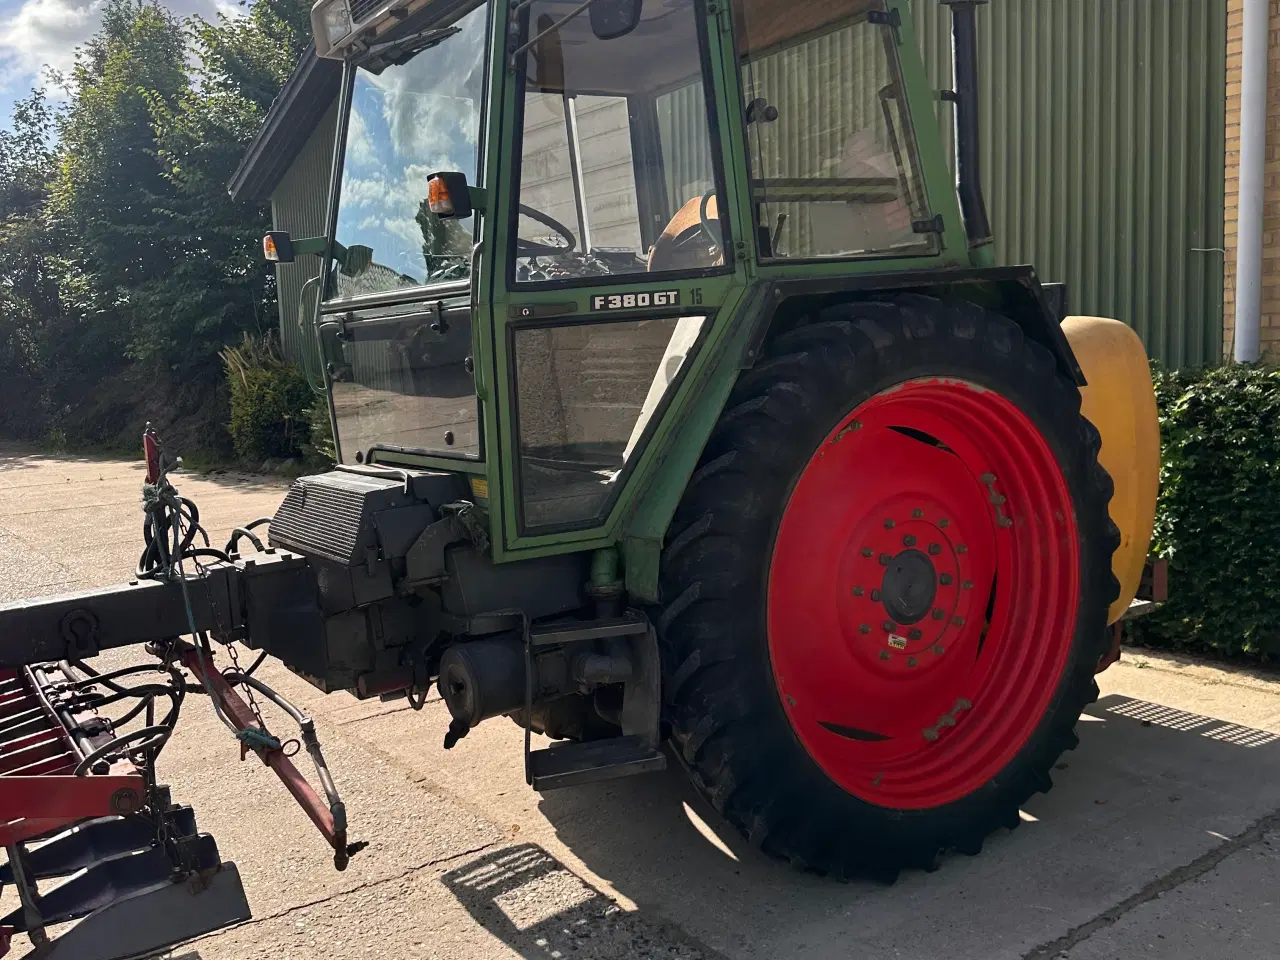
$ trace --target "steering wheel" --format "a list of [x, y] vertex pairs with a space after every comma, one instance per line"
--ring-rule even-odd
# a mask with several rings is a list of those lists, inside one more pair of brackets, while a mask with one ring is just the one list
[[716, 193], [714, 189], [699, 197], [691, 197], [673, 217], [649, 251], [648, 272], [690, 269], [704, 269], [723, 264], [723, 230], [720, 223]]
[[549, 215], [520, 203], [517, 208], [520, 214], [556, 232], [566, 241], [564, 246], [517, 238], [516, 247], [517, 255], [531, 256], [542, 255], [560, 255], [572, 253], [577, 248], [577, 241], [571, 229]]
[[711, 201], [716, 199], [717, 190], [713, 188], [702, 196], [699, 206], [700, 229], [702, 233], [712, 245], [717, 253], [723, 251], [723, 231], [719, 217], [713, 219], [709, 217], [709, 205]]

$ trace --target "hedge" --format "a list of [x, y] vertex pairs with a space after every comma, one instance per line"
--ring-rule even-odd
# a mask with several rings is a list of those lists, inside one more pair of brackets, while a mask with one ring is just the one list
[[269, 460], [299, 459], [311, 451], [311, 415], [316, 399], [304, 375], [295, 367], [283, 359], [275, 341], [270, 337], [255, 338], [246, 334], [241, 346], [221, 351], [230, 393], [230, 420], [228, 427], [238, 457], [253, 465]]
[[1267, 660], [1280, 656], [1280, 369], [1253, 365], [1240, 365], [1190, 373], [1154, 371], [1164, 452], [1153, 551], [1169, 560], [1169, 601], [1160, 611], [1130, 624], [1130, 638], [1139, 643], [1212, 655]]

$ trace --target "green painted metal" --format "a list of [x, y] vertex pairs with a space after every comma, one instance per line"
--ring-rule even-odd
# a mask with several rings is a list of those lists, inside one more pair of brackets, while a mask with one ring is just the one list
[[[323, 235], [327, 229], [326, 210], [331, 173], [333, 144], [337, 118], [336, 102], [322, 118], [271, 197], [272, 214], [274, 229], [288, 231], [295, 237], [312, 237]], [[299, 363], [306, 349], [313, 349], [310, 331], [304, 333], [298, 326], [299, 303], [304, 283], [320, 274], [321, 257], [310, 254], [299, 254], [294, 263], [277, 265], [277, 276], [281, 341], [285, 356]], [[309, 305], [314, 306], [314, 289], [306, 291]]]
[[[1219, 363], [1222, 349], [1226, 0], [997, 0], [978, 9], [979, 25], [983, 180], [994, 231], [997, 263], [1034, 263], [1043, 280], [1067, 282], [1071, 313], [1116, 317], [1136, 328], [1151, 356], [1174, 368]], [[950, 19], [935, 0], [912, 0], [923, 58], [935, 88], [950, 86]], [[945, 143], [951, 143], [951, 107], [938, 103], [939, 128]]]
[[[599, 548], [628, 538], [628, 581], [640, 586], [631, 570], [632, 544], [659, 542], [741, 366], [748, 331], [742, 321], [748, 287], [758, 278], [874, 274], [970, 263], [958, 205], [935, 125], [916, 122], [919, 159], [929, 206], [945, 220], [942, 250], [934, 256], [758, 265], [755, 231], [740, 227], [753, 221], [745, 144], [743, 76], [734, 49], [729, 10], [722, 4], [708, 4], [704, 9], [709, 24], [710, 66], [725, 173], [725, 192], [732, 204], [735, 255], [733, 273], [695, 281], [636, 278], [634, 285], [532, 291], [507, 289], [500, 251], [510, 249], [508, 172], [518, 160], [510, 118], [517, 115], [515, 74], [504, 69], [498, 96], [491, 97], [487, 132], [490, 203], [493, 214], [482, 221], [482, 268], [491, 272], [479, 288], [491, 296], [492, 360], [485, 365], [494, 400], [485, 404], [493, 552], [498, 561]], [[519, 530], [514, 426], [509, 333], [513, 308], [544, 304], [573, 304], [565, 316], [585, 315], [592, 294], [640, 292], [678, 286], [689, 295], [696, 289], [712, 320], [710, 330], [606, 519], [590, 529], [539, 535], [524, 534]], [[886, 0], [886, 9], [897, 9], [903, 18], [898, 35], [904, 85], [912, 116], [930, 118], [932, 94], [917, 53], [908, 0]], [[508, 21], [501, 12], [494, 24], [500, 30]], [[498, 0], [499, 11], [510, 3]]]
[[[593, 549], [602, 568], [622, 545], [626, 586], [637, 599], [656, 600], [661, 548], [670, 520], [740, 371], [752, 362], [753, 319], [772, 310], [770, 280], [884, 274], [983, 264], [988, 251], [969, 252], [944, 142], [935, 117], [936, 88], [917, 51], [937, 41], [930, 33], [918, 38], [911, 14], [913, 0], [883, 0], [883, 10], [900, 13], [899, 26], [881, 25], [898, 40], [901, 87], [918, 139], [915, 154], [929, 215], [942, 217], [942, 232], [936, 253], [879, 259], [760, 262], [746, 149], [745, 84], [735, 47], [729, 4], [706, 2], [694, 7], [705, 20], [708, 43], [706, 68], [714, 102], [714, 132], [719, 143], [723, 170], [723, 209], [732, 228], [724, 243], [731, 269], [723, 274], [692, 279], [639, 274], [623, 285], [583, 284], [541, 289], [508, 283], [506, 252], [512, 248], [513, 171], [520, 160], [516, 131], [518, 77], [509, 65], [511, 13], [518, 0], [492, 0], [489, 77], [478, 186], [484, 190], [488, 213], [479, 218], [478, 252], [472, 277], [474, 370], [484, 439], [485, 460], [469, 462], [441, 456], [379, 454], [379, 460], [485, 475], [493, 557], [499, 562]], [[663, 415], [651, 426], [648, 442], [629, 463], [631, 471], [606, 515], [593, 527], [530, 536], [519, 528], [517, 498], [513, 336], [528, 308], [556, 306], [549, 314], [569, 324], [589, 317], [593, 295], [662, 291], [679, 288], [682, 304], [699, 303], [707, 318], [698, 348], [689, 355]], [[674, 200], [686, 200], [692, 184], [706, 182], [711, 158], [693, 151], [668, 168], [667, 188]], [[658, 126], [688, 123], [699, 108], [688, 91], [658, 106]], [[790, 53], [767, 69], [803, 69], [799, 53]], [[430, 287], [403, 293], [405, 303], [432, 300]], [[623, 312], [591, 321], [645, 319], [644, 314]], [[842, 77], [855, 67], [841, 62]]]

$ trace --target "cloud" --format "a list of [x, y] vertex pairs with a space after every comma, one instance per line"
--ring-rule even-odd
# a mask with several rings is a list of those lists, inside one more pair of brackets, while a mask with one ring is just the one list
[[378, 76], [362, 75], [362, 82], [368, 85], [365, 93], [369, 106], [380, 109], [391, 147], [398, 160], [430, 165], [435, 169], [473, 169], [485, 72], [485, 10], [483, 6], [457, 22], [461, 32], [400, 67], [392, 67]]
[[354, 208], [380, 207], [385, 205], [390, 192], [387, 182], [383, 174], [379, 173], [369, 177], [344, 177], [342, 187], [343, 200], [346, 206]]
[[[45, 67], [66, 72], [74, 63], [75, 49], [93, 36], [100, 26], [105, 0], [25, 0], [10, 17], [0, 16], [0, 79], [12, 83], [24, 76], [36, 83]], [[167, 0], [165, 6], [181, 18], [195, 13], [211, 20], [218, 12], [237, 17], [243, 12], [235, 0]]]
[[356, 110], [349, 114], [345, 160], [346, 166], [352, 168], [373, 166], [377, 159], [370, 132], [362, 114]]
[[415, 256], [420, 253], [423, 241], [422, 229], [416, 219], [411, 217], [389, 217], [384, 219], [382, 225], [384, 229], [406, 243], [411, 257]]

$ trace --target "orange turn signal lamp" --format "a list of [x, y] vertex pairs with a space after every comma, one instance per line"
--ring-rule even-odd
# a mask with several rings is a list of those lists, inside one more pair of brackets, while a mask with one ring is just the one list
[[458, 172], [434, 173], [428, 180], [428, 190], [427, 203], [429, 211], [441, 219], [466, 219], [473, 215], [472, 191], [468, 184], [466, 175]]

